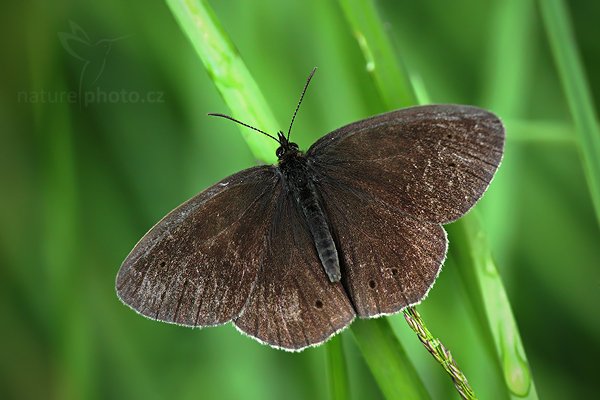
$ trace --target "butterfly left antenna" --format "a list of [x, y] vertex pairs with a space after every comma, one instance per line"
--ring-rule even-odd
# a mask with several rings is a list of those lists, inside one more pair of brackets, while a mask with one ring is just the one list
[[277, 142], [281, 144], [278, 139], [271, 135], [259, 129], [242, 122], [230, 116], [218, 113], [208, 113], [209, 116], [212, 116], [224, 118], [232, 121], [244, 126], [261, 133], [271, 138]]
[[290, 132], [301, 103], [305, 94], [309, 84], [313, 76], [317, 69], [317, 67], [315, 67], [311, 72], [308, 77], [299, 101], [293, 115], [288, 131], [287, 136], [287, 140], [289, 141]]

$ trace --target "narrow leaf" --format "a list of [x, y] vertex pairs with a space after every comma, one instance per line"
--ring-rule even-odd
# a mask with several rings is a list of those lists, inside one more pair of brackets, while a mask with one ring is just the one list
[[579, 138], [584, 170], [598, 222], [600, 223], [600, 128], [588, 83], [577, 47], [567, 8], [563, 0], [539, 0], [540, 7], [546, 30], [561, 80]]
[[328, 371], [328, 377], [330, 389], [330, 398], [333, 400], [346, 400], [350, 398], [350, 393], [347, 369], [343, 346], [343, 335], [337, 335], [326, 344]]
[[412, 366], [403, 348], [397, 339], [387, 319], [381, 318], [370, 320], [356, 320], [352, 326], [352, 331], [359, 347], [381, 390], [387, 399], [430, 399], [429, 395], [417, 372]]
[[[216, 16], [206, 1], [202, 0], [166, 0], [168, 5], [191, 42], [222, 97], [236, 118], [248, 124], [269, 132], [273, 132], [277, 130], [278, 125], [272, 112], [254, 79], [246, 67], [238, 52], [218, 21]], [[274, 162], [277, 144], [268, 138], [258, 135], [244, 127], [240, 127], [242, 135], [256, 157], [267, 162]]]
[[487, 322], [488, 328], [496, 349], [506, 384], [512, 398], [538, 399], [532, 376], [512, 310], [500, 276], [494, 262], [477, 212], [471, 211], [468, 215], [462, 218], [460, 223], [455, 223], [447, 226], [448, 231], [454, 239], [452, 246], [452, 256], [456, 264], [462, 266], [459, 270], [468, 289], [468, 293], [472, 298], [472, 303]]

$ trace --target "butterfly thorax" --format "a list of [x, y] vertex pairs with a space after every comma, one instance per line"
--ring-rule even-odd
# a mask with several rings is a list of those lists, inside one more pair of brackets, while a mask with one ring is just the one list
[[301, 152], [288, 153], [281, 158], [278, 166], [284, 179], [288, 195], [292, 197], [298, 211], [304, 220], [310, 232], [322, 265], [330, 281], [335, 282], [339, 281], [341, 277], [337, 250], [318, 191], [314, 183], [314, 176], [311, 171], [306, 158]]

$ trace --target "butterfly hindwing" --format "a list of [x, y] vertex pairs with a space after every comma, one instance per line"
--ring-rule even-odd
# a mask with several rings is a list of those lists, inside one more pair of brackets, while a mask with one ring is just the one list
[[447, 246], [446, 233], [440, 224], [420, 220], [402, 213], [359, 189], [353, 189], [323, 177], [319, 185], [335, 237], [341, 259], [342, 273], [342, 281], [359, 317], [373, 317], [397, 312], [406, 307], [420, 302], [426, 295], [432, 286], [440, 270], [446, 255]]
[[308, 151], [307, 155], [327, 212], [341, 259], [342, 281], [359, 317], [369, 317], [396, 312], [423, 299], [435, 281], [446, 255], [447, 243], [445, 231], [440, 224], [454, 220], [466, 213], [481, 196], [489, 184], [501, 160], [504, 141], [503, 125], [495, 115], [476, 107], [449, 105], [432, 105], [399, 110], [366, 119], [338, 129], [318, 140]]
[[225, 323], [238, 315], [246, 302], [265, 254], [266, 237], [275, 209], [275, 198], [281, 190], [280, 178], [272, 167], [263, 166], [245, 170], [231, 176], [216, 184], [175, 209], [152, 228], [139, 242], [124, 261], [118, 273], [116, 284], [118, 295], [123, 302], [145, 316], [162, 321], [190, 326], [209, 326]]
[[432, 105], [403, 109], [383, 114], [351, 124], [336, 130], [318, 140], [307, 152], [307, 156], [318, 171], [342, 184], [361, 189], [375, 198], [419, 219], [440, 223], [450, 222], [460, 217], [471, 208], [486, 190], [501, 160], [504, 142], [504, 129], [499, 119], [493, 114], [476, 107], [453, 105]]
[[278, 202], [278, 207], [271, 225], [268, 248], [259, 271], [257, 280], [242, 313], [234, 322], [241, 331], [269, 345], [288, 350], [298, 350], [321, 343], [346, 326], [354, 319], [355, 313], [342, 285], [330, 282], [320, 262], [313, 242], [307, 227], [301, 218], [290, 194], [283, 192]]

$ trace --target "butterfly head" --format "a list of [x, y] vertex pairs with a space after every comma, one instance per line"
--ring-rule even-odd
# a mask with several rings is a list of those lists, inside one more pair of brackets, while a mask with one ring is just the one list
[[247, 124], [227, 115], [216, 113], [210, 113], [207, 115], [225, 118], [258, 132], [278, 142], [279, 146], [276, 151], [276, 155], [280, 161], [290, 157], [294, 157], [301, 154], [298, 144], [289, 141], [291, 130], [296, 116], [308, 86], [316, 70], [316, 66], [309, 75], [291, 120], [287, 135], [280, 131], [278, 132], [276, 137], [264, 131]]
[[279, 130], [278, 134], [278, 142], [280, 143], [280, 147], [277, 148], [276, 153], [277, 158], [280, 160], [290, 155], [295, 155], [299, 153], [299, 147], [296, 143], [290, 142], [283, 132]]

